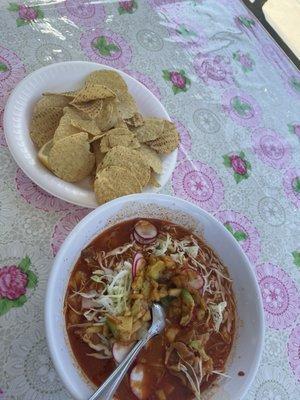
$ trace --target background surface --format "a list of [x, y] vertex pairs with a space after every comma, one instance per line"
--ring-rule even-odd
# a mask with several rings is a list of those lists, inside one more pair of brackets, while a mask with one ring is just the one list
[[[49, 1], [11, 3], [0, 0], [0, 114], [2, 114], [9, 93], [22, 78], [32, 71], [50, 63], [68, 60], [91, 60], [124, 70], [145, 84], [162, 102], [177, 125], [181, 138], [178, 162], [172, 178], [163, 191], [191, 201], [213, 214], [224, 223], [242, 247], [252, 263], [262, 292], [266, 322], [266, 340], [260, 369], [246, 400], [295, 400], [300, 398], [300, 291], [300, 74], [240, 1], [222, 0], [185, 1], [161, 0], [115, 2]], [[43, 304], [47, 279], [55, 255], [67, 234], [89, 211], [66, 203], [47, 194], [28, 179], [12, 160], [0, 127], [0, 400], [57, 400], [69, 398], [54, 370], [46, 346], [43, 316]]]

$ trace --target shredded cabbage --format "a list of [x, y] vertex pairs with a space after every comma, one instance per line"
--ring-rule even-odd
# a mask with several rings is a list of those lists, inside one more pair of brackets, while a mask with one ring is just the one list
[[171, 236], [167, 233], [167, 235], [162, 237], [159, 237], [157, 240], [157, 244], [153, 252], [153, 254], [157, 256], [161, 256], [165, 254], [170, 246], [172, 245], [172, 240]]
[[208, 307], [212, 316], [216, 332], [219, 332], [220, 326], [223, 320], [223, 313], [227, 305], [227, 302], [225, 301], [218, 304], [209, 304]]

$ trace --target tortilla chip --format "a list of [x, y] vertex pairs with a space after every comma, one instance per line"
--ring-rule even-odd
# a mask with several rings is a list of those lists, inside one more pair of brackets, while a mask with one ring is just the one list
[[101, 135], [102, 132], [101, 131], [94, 120], [85, 120], [79, 117], [71, 117], [70, 120], [71, 125], [81, 130], [82, 131], [88, 132], [90, 134], [94, 136], [98, 136]]
[[81, 111], [85, 114], [91, 119], [95, 119], [101, 114], [104, 100], [100, 99], [98, 99], [87, 102], [72, 104], [75, 108]]
[[115, 128], [123, 128], [128, 129], [128, 127], [124, 120], [123, 120], [119, 117], [115, 126]]
[[50, 140], [50, 141], [43, 145], [43, 147], [39, 150], [38, 155], [38, 157], [41, 163], [48, 169], [50, 169], [49, 160], [49, 154], [51, 149], [53, 145], [53, 139]]
[[66, 107], [70, 103], [70, 99], [60, 94], [50, 93], [44, 93], [42, 97], [36, 104], [37, 106], [42, 108], [57, 107], [62, 108]]
[[107, 99], [103, 100], [103, 106], [101, 111], [99, 114], [96, 118], [96, 123], [100, 130], [103, 132], [107, 131], [112, 128], [117, 124], [118, 120], [118, 115], [116, 101], [115, 99]]
[[95, 163], [95, 155], [90, 152], [90, 146], [88, 140], [88, 134], [84, 132], [81, 132], [54, 142], [49, 154], [49, 165], [54, 174], [60, 178], [68, 182], [77, 182], [87, 177], [91, 172]]
[[126, 128], [115, 128], [108, 131], [107, 132], [108, 138], [108, 142], [110, 147], [113, 147], [118, 145], [118, 140], [120, 140], [124, 142], [129, 142], [134, 138], [134, 134], [129, 130]]
[[69, 98], [69, 101], [71, 101], [71, 99], [75, 97], [77, 93], [80, 89], [78, 90], [70, 91], [58, 93], [52, 92], [45, 92], [44, 95], [55, 95], [63, 97], [65, 97]]
[[82, 130], [75, 127], [71, 124], [71, 120], [69, 114], [65, 113], [61, 118], [58, 126], [56, 130], [55, 131], [53, 138], [54, 142], [56, 142], [59, 140], [72, 135], [82, 132]]
[[134, 128], [142, 126], [144, 124], [144, 120], [141, 114], [137, 112], [132, 117], [125, 120], [124, 121], [129, 128]]
[[137, 150], [132, 149], [122, 146], [116, 146], [107, 153], [103, 160], [102, 167], [115, 166], [125, 167], [129, 169], [135, 176], [138, 180], [141, 186], [144, 187], [146, 186], [150, 178], [150, 169], [143, 160], [141, 155], [139, 154]]
[[53, 138], [55, 130], [57, 129], [60, 119], [63, 114], [62, 108], [56, 107], [40, 108], [39, 104], [37, 104], [34, 110], [31, 121], [29, 134], [33, 142], [40, 148], [49, 141]]
[[135, 101], [131, 94], [128, 92], [123, 92], [122, 94], [118, 96], [117, 100], [117, 104], [119, 113], [121, 119], [125, 120], [127, 119], [134, 118], [132, 117], [138, 113], [138, 111], [137, 106]]
[[113, 199], [126, 195], [141, 192], [142, 188], [134, 174], [130, 172], [127, 168], [116, 166], [110, 166], [97, 173], [96, 178], [94, 184], [94, 188], [97, 201], [101, 204], [105, 203]]
[[148, 142], [147, 143], [151, 148], [155, 150], [159, 153], [165, 154], [169, 154], [170, 153], [178, 147], [179, 143], [179, 135], [174, 124], [168, 121], [165, 121], [164, 129], [162, 135], [156, 139]]
[[132, 130], [135, 132], [136, 136], [140, 143], [144, 143], [158, 138], [162, 135], [164, 127], [164, 120], [156, 118], [145, 118], [144, 123], [145, 124], [141, 126], [134, 129]]
[[110, 149], [111, 151], [110, 145], [109, 147], [109, 142], [107, 134], [101, 139], [100, 146], [100, 151], [103, 153], [107, 153]]
[[92, 72], [87, 78], [86, 77], [85, 84], [97, 84], [105, 86], [113, 91], [118, 96], [122, 94], [123, 92], [127, 92], [128, 90], [127, 85], [123, 79], [117, 72], [110, 70], [100, 70]]
[[71, 104], [78, 104], [87, 102], [99, 99], [112, 98], [116, 97], [115, 93], [105, 86], [97, 84], [90, 83], [77, 92], [74, 98], [71, 102]]
[[109, 135], [108, 138], [110, 148], [112, 148], [118, 146], [132, 147], [131, 145], [134, 138], [134, 136], [129, 134], [127, 135]]
[[163, 173], [162, 172], [162, 162], [160, 157], [155, 150], [154, 150], [143, 144], [142, 144], [139, 150], [138, 150], [144, 161], [148, 166], [152, 168], [153, 171], [159, 174]]

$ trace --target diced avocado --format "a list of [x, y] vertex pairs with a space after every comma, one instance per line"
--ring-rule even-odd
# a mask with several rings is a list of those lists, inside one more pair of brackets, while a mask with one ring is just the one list
[[170, 343], [174, 342], [174, 341], [176, 337], [176, 336], [180, 330], [179, 328], [172, 326], [171, 327], [167, 329], [165, 334]]
[[166, 396], [163, 390], [161, 389], [157, 391], [156, 392], [156, 393], [158, 400], [166, 400]]
[[119, 338], [130, 337], [132, 330], [133, 320], [132, 316], [122, 316], [116, 317], [109, 315], [108, 314], [106, 321], [107, 325], [115, 338]]
[[187, 289], [182, 289], [181, 295], [182, 299], [182, 308], [181, 319], [180, 324], [184, 326], [188, 325], [192, 318], [195, 305], [194, 299], [190, 293]]
[[149, 266], [148, 269], [147, 273], [149, 277], [155, 280], [158, 280], [160, 277], [161, 273], [165, 270], [166, 266], [164, 262], [160, 260], [154, 264]]
[[200, 340], [193, 340], [195, 341], [191, 341], [189, 345], [190, 347], [198, 352], [201, 357], [202, 361], [208, 361], [210, 358], [206, 353], [203, 346], [203, 342]]
[[142, 293], [145, 298], [147, 299], [149, 297], [151, 288], [149, 281], [145, 280], [143, 283], [142, 289]]
[[122, 316], [118, 317], [117, 316], [118, 322], [118, 327], [120, 331], [131, 331], [132, 329], [133, 320], [132, 316]]
[[198, 340], [194, 340], [190, 342], [189, 345], [192, 349], [197, 351], [198, 353], [202, 353], [201, 352], [203, 348], [202, 342]]
[[190, 306], [194, 307], [195, 303], [194, 304], [194, 300], [190, 292], [186, 289], [182, 289], [181, 293], [183, 302], [187, 305]]
[[114, 337], [117, 337], [118, 330], [117, 328], [117, 324], [112, 320], [110, 316], [108, 316], [106, 320], [106, 323], [107, 325]]

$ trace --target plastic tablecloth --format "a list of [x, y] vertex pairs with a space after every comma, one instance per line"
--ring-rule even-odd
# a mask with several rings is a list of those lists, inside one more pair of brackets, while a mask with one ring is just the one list
[[[180, 133], [181, 142], [177, 164], [171, 179], [162, 192], [178, 196], [196, 204], [214, 215], [226, 226], [246, 253], [256, 273], [262, 294], [266, 324], [266, 339], [260, 368], [246, 400], [295, 400], [300, 398], [300, 213], [300, 74], [240, 1], [230, 0], [176, 1], [172, 0], [126, 1], [87, 1], [71, 0], [61, 1], [9, 2], [0, 0], [0, 112], [2, 116], [8, 95], [19, 81], [31, 71], [48, 64], [68, 60], [91, 60], [124, 70], [148, 87], [164, 104]], [[59, 379], [50, 360], [45, 339], [43, 312], [46, 283], [53, 259], [63, 241], [74, 225], [90, 211], [64, 202], [48, 194], [35, 185], [14, 162], [7, 147], [1, 126], [0, 140], [0, 400], [57, 400], [70, 398]]]

